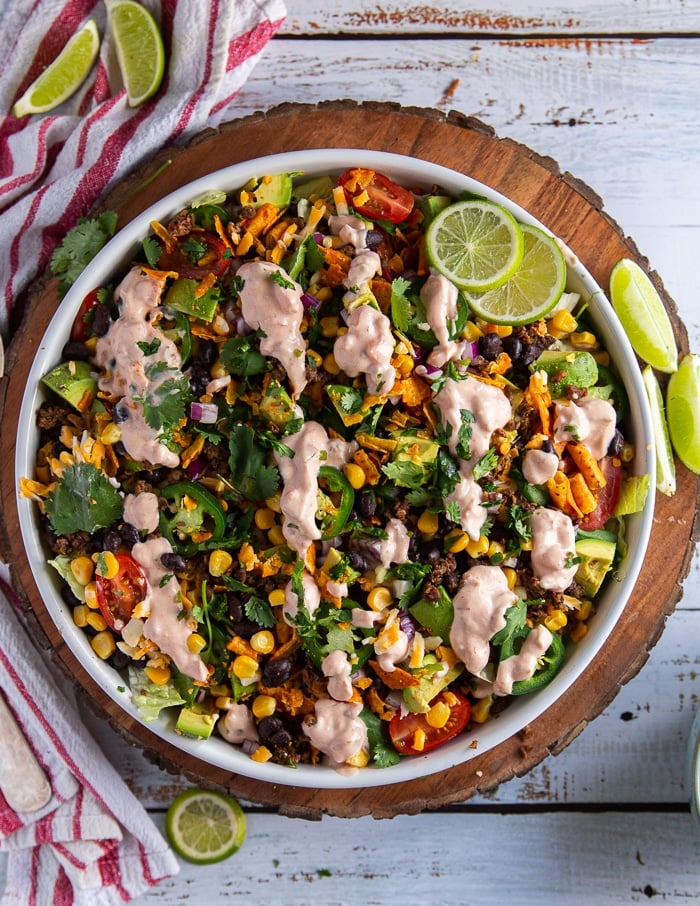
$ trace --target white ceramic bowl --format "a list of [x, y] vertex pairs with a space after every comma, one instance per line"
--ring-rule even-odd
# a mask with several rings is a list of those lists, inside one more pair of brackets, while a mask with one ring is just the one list
[[[608, 637], [626, 605], [642, 565], [652, 523], [654, 496], [651, 492], [644, 511], [628, 519], [628, 554], [598, 600], [590, 632], [578, 643], [558, 676], [543, 690], [513, 701], [501, 715], [424, 756], [404, 757], [397, 766], [381, 769], [368, 767], [346, 777], [327, 767], [302, 765], [295, 769], [270, 763], [258, 764], [217, 736], [201, 742], [174, 733], [168, 713], [147, 727], [170, 744], [208, 763], [240, 775], [277, 784], [321, 789], [370, 787], [408, 781], [453, 767], [497, 746], [544, 713], [586, 669]], [[114, 280], [126, 267], [148, 233], [151, 220], [166, 221], [198, 195], [215, 189], [234, 190], [255, 176], [272, 173], [302, 171], [308, 176], [341, 172], [348, 167], [359, 165], [377, 169], [402, 184], [439, 185], [454, 195], [466, 190], [490, 198], [508, 208], [519, 221], [542, 226], [523, 209], [479, 182], [454, 171], [425, 161], [388, 153], [347, 149], [293, 151], [234, 165], [201, 178], [163, 198], [122, 229], [92, 261], [62, 301], [43, 338], [30, 372], [19, 418], [18, 437], [28, 441], [16, 444], [16, 478], [33, 475], [38, 435], [34, 417], [43, 395], [39, 379], [61, 359], [61, 352], [82, 299], [94, 287]], [[635, 474], [650, 473], [652, 490], [655, 484], [655, 460], [651, 418], [635, 355], [605, 295], [581, 263], [569, 264], [568, 287], [590, 300], [590, 310], [599, 336], [610, 352], [631, 400], [628, 433], [636, 447]], [[63, 638], [83, 666], [105, 692], [136, 720], [141, 720], [120, 675], [94, 654], [84, 633], [74, 625], [69, 608], [61, 601], [59, 576], [49, 567], [39, 528], [36, 504], [22, 497], [18, 503], [21, 532], [37, 586], [49, 612]]]

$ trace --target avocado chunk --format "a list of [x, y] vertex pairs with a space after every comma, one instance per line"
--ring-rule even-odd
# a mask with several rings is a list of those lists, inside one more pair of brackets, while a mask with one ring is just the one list
[[565, 395], [567, 386], [582, 388], [591, 387], [597, 383], [599, 374], [596, 359], [587, 351], [564, 351], [546, 350], [530, 366], [531, 372], [544, 371], [548, 374], [548, 386], [552, 396], [557, 397]]
[[576, 555], [581, 558], [575, 578], [576, 582], [582, 586], [586, 595], [590, 598], [594, 597], [600, 588], [613, 563], [616, 551], [616, 542], [599, 538], [581, 538], [575, 542]]
[[266, 421], [283, 428], [287, 423], [295, 417], [295, 406], [293, 400], [279, 382], [272, 380], [269, 384], [260, 403], [260, 414]]
[[452, 600], [441, 585], [438, 590], [438, 598], [435, 602], [423, 597], [408, 609], [411, 614], [432, 636], [438, 636], [446, 643], [449, 639], [449, 635], [454, 617], [454, 609]]
[[284, 173], [255, 178], [249, 181], [243, 189], [252, 198], [247, 202], [256, 208], [260, 207], [264, 204], [271, 204], [279, 208], [285, 208], [290, 204], [292, 196], [292, 174]]
[[331, 198], [335, 184], [329, 175], [324, 175], [306, 180], [296, 185], [293, 190], [293, 198], [297, 200], [303, 198], [309, 199], [313, 196], [319, 198]]
[[96, 397], [97, 391], [97, 379], [90, 364], [85, 361], [80, 360], [65, 362], [57, 366], [42, 378], [43, 384], [80, 412], [86, 412], [91, 406]]
[[175, 310], [210, 323], [214, 317], [220, 297], [218, 288], [212, 287], [199, 297], [195, 296], [199, 282], [190, 278], [179, 278], [172, 283], [165, 296], [164, 303]]
[[464, 671], [464, 666], [461, 662], [457, 662], [444, 673], [439, 670], [437, 659], [432, 655], [426, 655], [424, 662], [424, 667], [434, 663], [436, 670], [427, 673], [421, 677], [418, 685], [405, 688], [403, 692], [404, 702], [409, 711], [416, 713], [428, 713], [432, 701], [439, 693], [453, 682]]
[[[397, 443], [391, 455], [392, 461], [396, 462], [411, 463], [421, 468], [423, 479], [427, 480], [430, 472], [430, 467], [435, 461], [439, 452], [439, 446], [433, 439], [414, 434], [393, 433], [391, 438]], [[396, 479], [397, 485], [402, 485], [401, 480]]]
[[207, 712], [200, 712], [188, 707], [183, 707], [178, 717], [175, 728], [176, 732], [192, 737], [205, 739], [210, 737], [213, 731], [218, 715]]
[[447, 206], [452, 203], [452, 199], [448, 196], [440, 195], [429, 195], [419, 202], [418, 207], [423, 216], [423, 227], [426, 228], [437, 215]]

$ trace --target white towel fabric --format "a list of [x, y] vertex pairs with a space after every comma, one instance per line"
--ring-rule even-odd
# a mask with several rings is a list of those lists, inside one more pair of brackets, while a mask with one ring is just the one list
[[0, 792], [0, 850], [8, 853], [7, 883], [1, 906], [114, 906], [125, 903], [179, 870], [179, 863], [140, 802], [135, 798], [81, 721], [73, 702], [63, 693], [11, 602], [17, 598], [4, 580], [0, 578], [0, 690], [50, 782], [52, 795], [47, 805], [33, 813], [14, 812]]
[[[0, 109], [0, 261], [0, 333], [6, 340], [22, 316], [13, 303], [34, 278], [47, 271], [52, 251], [78, 218], [87, 214], [107, 188], [115, 184], [158, 148], [182, 141], [206, 127], [236, 116], [232, 103], [267, 43], [284, 20], [286, 12], [283, 0], [142, 0], [161, 26], [166, 52], [166, 70], [163, 84], [155, 97], [139, 108], [129, 108], [119, 73], [103, 0], [22, 0], [8, 4], [0, 19], [0, 75], [4, 109]], [[71, 35], [89, 18], [95, 18], [102, 40], [98, 62], [79, 92], [49, 114], [15, 118], [10, 108], [47, 64], [55, 58]]]

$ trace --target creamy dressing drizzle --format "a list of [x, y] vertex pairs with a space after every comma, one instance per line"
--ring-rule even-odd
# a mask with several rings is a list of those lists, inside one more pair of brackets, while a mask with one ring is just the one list
[[132, 549], [132, 556], [142, 568], [147, 579], [150, 614], [144, 622], [144, 636], [156, 644], [161, 651], [169, 656], [181, 672], [197, 681], [206, 682], [209, 676], [208, 669], [199, 655], [194, 654], [188, 647], [188, 640], [193, 631], [188, 624], [188, 620], [179, 618], [182, 608], [180, 584], [177, 579], [162, 566], [161, 557], [164, 553], [172, 553], [173, 549], [167, 539], [159, 537], [135, 544]]
[[555, 453], [537, 449], [530, 449], [525, 452], [522, 465], [522, 472], [523, 476], [528, 483], [535, 485], [540, 485], [544, 484], [556, 474], [559, 466], [559, 458]]
[[541, 507], [532, 513], [530, 521], [532, 532], [532, 543], [531, 562], [533, 573], [543, 588], [556, 592], [563, 592], [571, 584], [577, 571], [577, 564], [566, 565], [575, 553], [575, 528], [571, 519], [560, 510]]
[[457, 381], [448, 379], [433, 399], [440, 410], [443, 427], [451, 431], [448, 444], [452, 453], [456, 456], [459, 442], [459, 431], [462, 425], [462, 410], [468, 410], [473, 416], [469, 446], [470, 458], [460, 461], [460, 480], [446, 499], [448, 503], [456, 502], [460, 516], [460, 527], [472, 538], [477, 540], [486, 517], [482, 507], [483, 493], [481, 488], [472, 476], [474, 465], [488, 452], [491, 436], [494, 431], [504, 427], [512, 417], [511, 405], [503, 390], [470, 377]]
[[226, 709], [226, 713], [217, 723], [217, 727], [222, 737], [231, 744], [241, 744], [246, 741], [258, 741], [259, 737], [251, 712], [245, 704], [232, 702]]
[[[159, 305], [165, 281], [143, 273], [139, 267], [133, 267], [123, 279], [115, 293], [120, 302], [120, 315], [111, 325], [106, 334], [98, 339], [95, 352], [95, 362], [104, 372], [98, 382], [100, 390], [119, 402], [117, 408], [122, 418], [120, 425], [122, 442], [127, 452], [133, 459], [173, 468], [179, 465], [179, 457], [158, 440], [158, 432], [145, 422], [140, 398], [153, 397], [162, 383], [173, 377], [172, 370], [181, 368], [180, 354], [175, 343], [153, 324], [154, 315]], [[169, 368], [149, 377], [148, 368], [162, 362]], [[154, 345], [158, 348], [148, 355], [142, 350]]]
[[455, 285], [439, 273], [432, 271], [420, 291], [420, 297], [425, 307], [427, 320], [438, 341], [438, 345], [430, 353], [427, 360], [429, 364], [437, 368], [442, 368], [447, 362], [464, 358], [468, 344], [463, 341], [450, 340], [448, 324], [456, 320], [458, 312], [457, 307], [458, 291]]
[[407, 657], [409, 649], [409, 636], [398, 626], [398, 611], [393, 611], [390, 616], [385, 626], [379, 634], [374, 644], [374, 649], [377, 661], [381, 669], [388, 673], [395, 671], [397, 665]]
[[260, 350], [263, 355], [270, 356], [278, 360], [288, 375], [294, 396], [299, 396], [306, 385], [306, 344], [301, 332], [301, 327], [304, 311], [302, 301], [303, 289], [283, 269], [272, 263], [264, 261], [251, 261], [243, 264], [236, 273], [244, 282], [240, 294], [242, 316], [248, 326], [254, 330], [260, 329], [267, 335], [260, 340]]
[[141, 492], [137, 494], [127, 494], [124, 499], [123, 508], [124, 521], [129, 523], [139, 530], [150, 534], [158, 528], [159, 522], [159, 515], [158, 496], [151, 492]]
[[392, 563], [396, 564], [405, 563], [408, 557], [410, 542], [410, 537], [404, 524], [399, 519], [391, 518], [384, 527], [388, 537], [380, 541], [378, 545], [378, 556], [383, 567], [388, 568]]
[[552, 634], [543, 624], [539, 624], [526, 637], [519, 652], [499, 663], [496, 678], [492, 690], [495, 695], [502, 696], [511, 694], [513, 683], [531, 678], [536, 671], [539, 659], [547, 653], [552, 641]]
[[577, 441], [585, 445], [598, 461], [605, 456], [616, 429], [616, 416], [615, 409], [609, 401], [591, 397], [585, 397], [577, 403], [570, 401], [555, 401], [554, 439], [558, 442]]
[[[315, 580], [311, 574], [304, 570], [300, 575], [303, 591], [303, 604], [307, 612], [312, 615], [319, 606], [321, 597], [319, 588]], [[285, 621], [288, 625], [293, 625], [299, 611], [299, 603], [297, 594], [293, 589], [293, 582], [290, 580], [285, 587], [285, 602], [283, 606], [283, 614]]]
[[345, 242], [352, 245], [357, 252], [366, 248], [367, 226], [365, 221], [354, 215], [332, 215], [329, 219], [329, 228], [332, 235], [338, 236]]
[[329, 462], [329, 449], [332, 453], [331, 462], [339, 464], [351, 456], [357, 446], [338, 439], [330, 440], [323, 426], [315, 421], [307, 421], [299, 431], [285, 437], [285, 445], [294, 453], [291, 457], [275, 451], [275, 459], [283, 484], [280, 507], [285, 518], [282, 529], [289, 546], [304, 558], [311, 543], [321, 537], [321, 532], [315, 521], [317, 507], [318, 473], [321, 466]]
[[506, 626], [505, 613], [518, 599], [514, 592], [509, 588], [506, 576], [500, 566], [484, 565], [475, 565], [463, 575], [462, 583], [453, 601], [454, 618], [450, 634], [450, 644], [469, 672], [476, 675], [480, 674], [488, 664], [490, 653], [490, 641], [494, 634]]
[[376, 274], [381, 272], [381, 260], [379, 256], [376, 252], [366, 249], [359, 250], [351, 261], [347, 277], [343, 280], [343, 285], [353, 293], [359, 293], [366, 289], [372, 279]]
[[368, 391], [373, 394], [388, 393], [393, 389], [395, 381], [395, 371], [391, 363], [394, 344], [389, 318], [370, 304], [362, 304], [350, 311], [347, 320], [347, 332], [337, 338], [334, 344], [334, 356], [339, 368], [352, 377], [365, 374]]
[[336, 701], [347, 702], [352, 698], [353, 690], [351, 679], [351, 668], [347, 653], [340, 650], [333, 650], [322, 660], [322, 674], [329, 679], [327, 687], [329, 695]]
[[367, 747], [367, 731], [365, 723], [359, 716], [364, 704], [360, 702], [339, 702], [332, 699], [320, 699], [315, 702], [315, 722], [304, 722], [301, 727], [313, 746], [328, 757], [332, 764], [341, 765]]

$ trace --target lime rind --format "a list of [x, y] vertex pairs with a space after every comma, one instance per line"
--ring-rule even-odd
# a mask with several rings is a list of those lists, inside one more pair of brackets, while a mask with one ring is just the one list
[[665, 373], [674, 373], [678, 366], [678, 353], [672, 325], [666, 309], [650, 279], [638, 264], [631, 259], [623, 258], [613, 267], [610, 277], [610, 296], [613, 307], [637, 355], [656, 370]]
[[461, 289], [473, 292], [483, 292], [505, 283], [519, 267], [524, 251], [524, 243], [520, 226], [507, 209], [492, 202], [474, 198], [456, 202], [448, 206], [435, 216], [426, 232], [426, 255], [432, 267]]
[[134, 0], [105, 0], [115, 44], [116, 55], [124, 85], [126, 89], [129, 106], [138, 107], [154, 96], [161, 85], [165, 69], [165, 53], [161, 32], [153, 16], [149, 11]]
[[245, 839], [247, 828], [246, 816], [238, 801], [233, 797], [225, 794], [197, 789], [190, 789], [179, 794], [173, 801], [167, 811], [165, 827], [167, 836], [173, 850], [181, 857], [195, 864], [205, 865], [221, 861], [236, 853]]
[[669, 497], [674, 495], [677, 487], [675, 466], [661, 389], [655, 374], [651, 366], [646, 366], [642, 373], [643, 381], [649, 402], [655, 445], [656, 467], [656, 487], [659, 492]]
[[555, 238], [541, 229], [524, 223], [521, 227], [524, 240], [524, 253], [520, 266], [512, 277], [500, 287], [481, 294], [465, 293], [471, 308], [477, 316], [491, 323], [513, 325], [532, 323], [550, 312], [560, 300], [566, 287], [567, 273], [565, 258]]
[[76, 34], [72, 36], [58, 56], [27, 89], [12, 108], [13, 116], [21, 117], [31, 114], [48, 112], [58, 106], [74, 94], [84, 82], [92, 68], [98, 53], [100, 44], [99, 33], [95, 21], [90, 19]]
[[688, 353], [681, 359], [677, 371], [670, 376], [667, 389], [666, 400], [667, 419], [671, 443], [678, 458], [688, 470], [696, 474], [700, 474], [700, 355]]

